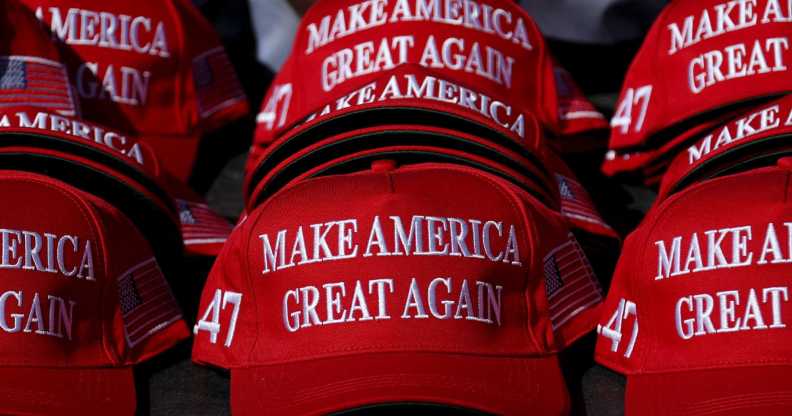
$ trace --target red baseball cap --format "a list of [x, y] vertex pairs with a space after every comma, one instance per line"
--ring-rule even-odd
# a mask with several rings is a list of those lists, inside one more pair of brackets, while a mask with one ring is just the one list
[[792, 412], [792, 387], [788, 375], [790, 368], [790, 334], [786, 324], [792, 317], [789, 307], [788, 285], [790, 236], [788, 218], [792, 212], [786, 198], [790, 190], [790, 165], [788, 160], [776, 165], [700, 182], [672, 195], [652, 209], [639, 228], [627, 238], [600, 320], [596, 359], [604, 365], [627, 375], [626, 413], [637, 415], [688, 415], [692, 414], [743, 415], [747, 414], [782, 415]]
[[24, 4], [35, 13], [62, 48], [68, 59], [69, 75], [81, 102], [84, 117], [88, 120], [112, 126], [129, 134], [139, 136], [153, 147], [167, 169], [179, 179], [186, 180], [192, 168], [201, 135], [248, 113], [247, 102], [234, 70], [212, 26], [188, 0], [145, 1], [129, 0], [108, 2], [100, 0], [23, 0]]
[[52, 178], [24, 172], [2, 171], [0, 185], [3, 194], [15, 196], [0, 202], [3, 218], [2, 238], [4, 275], [0, 297], [3, 314], [0, 332], [1, 414], [134, 414], [136, 401], [132, 366], [164, 351], [189, 335], [178, 307], [145, 239], [122, 213], [105, 202]]
[[[524, 112], [535, 114], [545, 128], [557, 134], [575, 133], [592, 128], [606, 128], [607, 124], [601, 114], [582, 104], [585, 98], [558, 72], [535, 22], [514, 2], [487, 0], [456, 7], [414, 8], [399, 2], [376, 2], [362, 7], [340, 0], [317, 1], [304, 15], [298, 30], [290, 57], [277, 76], [263, 102], [258, 118], [259, 124], [254, 142], [263, 147], [296, 123], [347, 94], [359, 91], [356, 98], [344, 101], [381, 101], [382, 97], [370, 94], [371, 84], [385, 73], [404, 65], [414, 65], [433, 70], [450, 84], [419, 84], [412, 91], [402, 87], [386, 89], [386, 95], [413, 95], [436, 101], [456, 102], [461, 107], [479, 107], [482, 113], [509, 107], [513, 117]], [[500, 97], [499, 108], [492, 108], [493, 97]]]
[[676, 157], [663, 178], [659, 195], [660, 200], [695, 182], [737, 170], [744, 170], [759, 163], [773, 164], [780, 155], [789, 154], [792, 148], [789, 138], [792, 133], [792, 96], [787, 96], [751, 109], [709, 131]]
[[777, 1], [762, 0], [726, 3], [719, 0], [671, 1], [656, 20], [628, 71], [611, 125], [612, 130], [609, 148], [622, 150], [643, 146], [657, 147], [677, 134], [666, 132], [672, 126], [677, 133], [731, 107], [749, 104], [753, 100], [788, 93], [789, 66], [792, 62], [792, 52], [788, 37], [791, 27], [790, 10], [780, 7]]
[[[209, 209], [202, 199], [161, 167], [159, 159], [147, 144], [137, 139], [96, 124], [47, 112], [36, 108], [17, 106], [0, 111], [0, 152], [7, 154], [3, 157], [7, 162], [10, 154], [20, 154], [19, 145], [34, 153], [43, 152], [52, 157], [89, 167], [82, 175], [72, 175], [68, 169], [60, 171], [62, 179], [79, 188], [105, 197], [122, 207], [153, 241], [166, 241], [176, 249], [182, 247], [179, 237], [165, 238], [169, 231], [180, 232], [184, 240], [184, 246], [188, 254], [216, 255], [233, 227], [226, 220]], [[114, 196], [132, 187], [138, 195], [130, 198], [128, 191], [121, 200]], [[16, 164], [14, 169], [33, 170], [34, 165]], [[45, 173], [53, 168], [44, 162], [37, 171]], [[142, 210], [140, 205], [155, 205], [154, 209]], [[27, 161], [35, 156], [21, 155]], [[114, 178], [118, 184], [107, 183]]]
[[0, 108], [11, 106], [25, 105], [49, 109], [63, 115], [76, 115], [79, 108], [70, 88], [66, 69], [62, 63], [62, 56], [47, 34], [37, 23], [35, 16], [16, 0], [7, 0], [0, 3]]
[[233, 414], [321, 414], [378, 403], [423, 402], [471, 408], [498, 414], [524, 414], [527, 408], [538, 414], [566, 414], [569, 410], [568, 396], [555, 353], [591, 329], [591, 318], [602, 295], [586, 259], [559, 214], [489, 174], [473, 168], [431, 163], [395, 168], [392, 163], [378, 163], [369, 171], [310, 179], [281, 191], [254, 210], [237, 228], [212, 269], [202, 297], [193, 350], [194, 361], [231, 369], [231, 405]]

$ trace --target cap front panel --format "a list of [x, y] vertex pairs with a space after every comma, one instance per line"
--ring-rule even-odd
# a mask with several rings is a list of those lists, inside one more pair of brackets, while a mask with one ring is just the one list
[[109, 364], [109, 359], [103, 347], [105, 317], [102, 299], [113, 294], [107, 292], [107, 274], [103, 246], [95, 218], [85, 202], [78, 199], [76, 192], [63, 185], [39, 176], [6, 172], [0, 184], [3, 194], [8, 196], [0, 204], [3, 214], [3, 223], [0, 229], [0, 266], [3, 270], [2, 287], [0, 291], [0, 347], [3, 365], [44, 366], [52, 367]]
[[[634, 352], [623, 361], [638, 372], [658, 372], [787, 363], [790, 357], [788, 327], [792, 314], [789, 306], [788, 270], [790, 261], [790, 228], [788, 219], [792, 214], [786, 200], [788, 193], [788, 172], [770, 168], [707, 181], [673, 197], [655, 209], [640, 231], [647, 237], [627, 241], [640, 246], [630, 248], [639, 260], [616, 277], [625, 281], [617, 286], [633, 288], [622, 294], [632, 305], [617, 320], [631, 314], [636, 317]], [[614, 320], [606, 322], [611, 311], [604, 311], [602, 326], [614, 331]], [[600, 355], [608, 355], [603, 348], [597, 350]], [[600, 344], [609, 345], [606, 339], [601, 337]], [[640, 293], [652, 293], [648, 297]]]
[[[257, 362], [275, 362], [351, 353], [395, 351], [448, 351], [493, 354], [538, 352], [525, 327], [525, 299], [523, 295], [531, 253], [522, 219], [504, 196], [486, 188], [487, 183], [453, 175], [436, 175], [427, 181], [422, 175], [370, 175], [356, 179], [349, 187], [334, 181], [334, 194], [353, 196], [348, 200], [331, 199], [317, 204], [316, 195], [295, 187], [268, 205], [266, 220], [256, 223], [248, 252], [250, 275], [258, 304], [258, 319], [261, 324], [260, 342], [252, 357]], [[286, 246], [288, 258], [278, 256], [278, 236]]]
[[[473, 169], [420, 166], [313, 179], [291, 187], [273, 196], [238, 226], [229, 247], [217, 264], [204, 290], [196, 341], [194, 358], [227, 367], [270, 364], [350, 354], [416, 351], [497, 355], [541, 354], [556, 350], [544, 288], [544, 256], [568, 239], [561, 219], [543, 208], [530, 208], [510, 188]], [[542, 238], [537, 238], [533, 223], [547, 221]], [[224, 272], [244, 266], [244, 277]], [[244, 253], [242, 264], [224, 257], [239, 258], [239, 251]], [[235, 294], [221, 293], [230, 287]], [[219, 329], [211, 323], [219, 318]], [[551, 224], [545, 215], [556, 218]]]

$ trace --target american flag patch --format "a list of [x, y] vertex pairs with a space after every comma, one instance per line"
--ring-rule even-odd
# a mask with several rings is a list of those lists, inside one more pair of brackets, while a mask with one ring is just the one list
[[0, 56], [0, 107], [26, 105], [54, 110], [63, 115], [76, 115], [76, 109], [66, 71], [62, 65], [54, 61], [32, 56]]
[[154, 258], [150, 258], [133, 267], [119, 277], [118, 281], [119, 301], [123, 319], [126, 340], [129, 347], [133, 347], [155, 333], [181, 318], [181, 312], [171, 291]]
[[545, 286], [552, 326], [556, 329], [589, 307], [602, 301], [602, 290], [584, 253], [574, 236], [570, 233], [567, 241], [554, 249], [543, 259], [543, 265], [545, 276]]
[[239, 82], [234, 69], [223, 48], [219, 47], [207, 51], [193, 59], [192, 66], [194, 82], [197, 94], [200, 116], [204, 118], [245, 98], [244, 93]]
[[609, 229], [611, 228], [602, 218], [595, 208], [594, 204], [585, 188], [580, 183], [573, 179], [557, 173], [555, 175], [558, 185], [561, 198], [561, 214], [568, 218], [580, 220], [596, 224]]
[[604, 119], [604, 115], [597, 110], [592, 103], [587, 100], [574, 81], [569, 73], [564, 69], [560, 67], [554, 67], [555, 81], [558, 98], [559, 116], [562, 120], [585, 119]]
[[225, 219], [211, 210], [206, 204], [198, 203], [182, 200], [177, 200], [184, 244], [189, 245], [221, 243], [225, 242], [233, 229], [233, 226]]

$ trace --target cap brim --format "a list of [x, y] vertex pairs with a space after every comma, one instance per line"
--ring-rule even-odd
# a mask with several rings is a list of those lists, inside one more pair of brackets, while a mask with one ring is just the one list
[[569, 412], [569, 399], [556, 356], [529, 357], [505, 357], [436, 353], [406, 353], [400, 352], [348, 356], [231, 370], [231, 406], [233, 415], [275, 414], [280, 415], [320, 415], [378, 404], [403, 403], [421, 403], [447, 405], [502, 415], [561, 415]]
[[625, 407], [626, 415], [683, 415], [742, 416], [748, 414], [767, 416], [784, 415], [792, 414], [792, 379], [789, 375], [792, 370], [792, 366], [764, 366], [736, 368], [688, 371], [669, 373], [632, 375], [628, 377]]
[[0, 367], [0, 414], [46, 415], [61, 414], [97, 414], [134, 415], [136, 406], [136, 397], [133, 371], [130, 367], [114, 368], [79, 368], [13, 367]]

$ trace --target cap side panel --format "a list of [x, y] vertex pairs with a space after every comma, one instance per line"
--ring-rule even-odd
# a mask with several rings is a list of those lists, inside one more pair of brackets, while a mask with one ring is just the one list
[[193, 330], [194, 340], [192, 354], [192, 360], [197, 363], [213, 365], [223, 368], [236, 368], [246, 365], [259, 336], [257, 316], [258, 303], [247, 282], [247, 263], [240, 249], [243, 245], [238, 240], [248, 238], [248, 220], [237, 226], [217, 257], [204, 285], [198, 310], [198, 314]]
[[135, 364], [146, 360], [168, 349], [188, 335], [180, 309], [170, 287], [162, 273], [147, 242], [130, 220], [117, 209], [105, 201], [92, 196], [91, 201], [97, 208], [103, 221], [107, 244], [113, 245], [123, 242], [123, 246], [117, 245], [107, 248], [107, 257], [111, 266], [107, 275], [111, 282], [108, 286], [116, 291], [107, 296], [109, 312], [106, 316], [112, 317], [111, 330], [108, 334], [108, 342], [122, 364]]
[[625, 239], [620, 257], [616, 266], [606, 298], [601, 307], [601, 312], [597, 329], [597, 341], [595, 355], [596, 361], [607, 367], [624, 374], [632, 374], [641, 368], [641, 361], [648, 341], [639, 335], [640, 328], [639, 323], [644, 299], [639, 295], [644, 292], [635, 289], [636, 283], [636, 267], [640, 262], [640, 248], [644, 240], [643, 229], [639, 227]]

